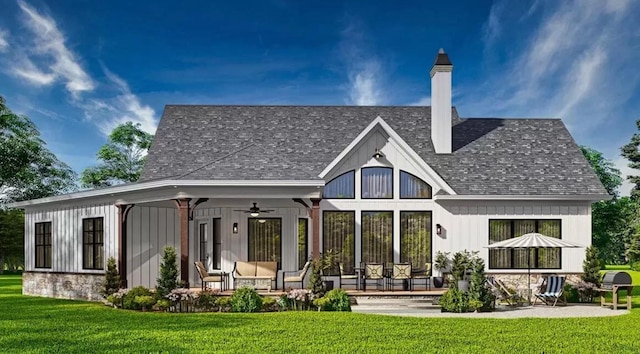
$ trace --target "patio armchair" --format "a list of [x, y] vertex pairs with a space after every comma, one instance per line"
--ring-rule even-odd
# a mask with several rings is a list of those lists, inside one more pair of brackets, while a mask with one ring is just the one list
[[389, 279], [389, 285], [391, 290], [395, 290], [395, 281], [401, 280], [403, 284], [407, 281], [409, 290], [413, 290], [412, 278], [411, 273], [412, 265], [409, 263], [398, 263], [393, 265], [392, 273]]
[[[303, 266], [302, 270], [298, 271], [283, 271], [283, 289], [286, 289], [286, 283], [300, 283], [300, 288], [304, 287], [303, 283], [306, 275], [311, 266], [311, 262], [307, 261]], [[288, 272], [290, 274], [296, 274], [287, 276]]]
[[349, 274], [345, 272], [343, 263], [339, 264], [340, 273], [339, 284], [339, 288], [342, 288], [342, 286], [345, 280], [349, 281], [353, 281], [353, 284], [344, 284], [347, 285], [355, 285], [357, 291], [359, 288], [359, 279], [360, 281], [358, 274]]
[[425, 290], [430, 290], [431, 280], [431, 275], [432, 267], [431, 263], [425, 263], [424, 269], [412, 269], [412, 276], [413, 283], [414, 287], [417, 281], [425, 279]]
[[546, 305], [550, 305], [554, 307], [558, 302], [562, 303], [566, 305], [567, 304], [564, 292], [564, 287], [566, 279], [564, 276], [548, 276], [546, 284], [547, 284], [546, 288], [543, 292], [535, 294], [536, 298], [533, 305], [535, 305], [538, 299], [545, 303]]
[[206, 283], [220, 283], [220, 288], [222, 291], [226, 290], [225, 287], [225, 274], [209, 274], [206, 269], [205, 265], [200, 261], [195, 261], [194, 263], [201, 281], [201, 286], [202, 290], [208, 289]]
[[365, 263], [364, 272], [365, 270], [363, 281], [363, 290], [366, 291], [367, 281], [375, 281], [378, 290], [384, 287], [384, 267], [382, 263]]
[[504, 301], [510, 306], [515, 306], [521, 302], [520, 296], [516, 293], [511, 291], [502, 281], [491, 276], [487, 278], [486, 282], [487, 282], [492, 290], [492, 292], [496, 297], [496, 299]]

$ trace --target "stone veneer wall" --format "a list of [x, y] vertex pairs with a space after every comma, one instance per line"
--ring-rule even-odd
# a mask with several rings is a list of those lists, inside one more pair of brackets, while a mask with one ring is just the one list
[[[527, 273], [519, 274], [509, 274], [489, 273], [486, 275], [491, 275], [498, 279], [502, 280], [508, 287], [515, 289], [524, 287], [528, 284], [527, 277]], [[575, 273], [553, 273], [559, 275], [564, 275], [566, 278], [566, 282], [570, 284], [574, 284], [580, 280], [582, 273], [577, 274]], [[531, 274], [531, 282], [530, 280], [532, 286], [537, 283], [540, 277], [544, 276], [548, 276], [550, 274]]]
[[23, 281], [23, 295], [30, 295], [66, 299], [98, 301], [103, 299], [100, 293], [104, 278], [103, 274], [60, 273], [47, 272], [24, 272], [22, 277]]

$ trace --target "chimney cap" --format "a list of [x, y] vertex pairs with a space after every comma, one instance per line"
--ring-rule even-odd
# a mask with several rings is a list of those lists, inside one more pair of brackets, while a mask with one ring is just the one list
[[443, 48], [440, 48], [433, 66], [439, 65], [448, 66], [452, 66], [452, 64], [448, 56], [445, 52]]

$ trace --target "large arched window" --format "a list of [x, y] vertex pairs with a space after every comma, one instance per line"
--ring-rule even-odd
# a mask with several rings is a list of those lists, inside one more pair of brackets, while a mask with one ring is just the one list
[[351, 199], [355, 198], [355, 171], [351, 170], [335, 178], [326, 184], [323, 191], [323, 199]]
[[409, 173], [404, 171], [400, 171], [400, 199], [432, 199], [432, 189], [430, 185], [421, 179]]
[[361, 169], [362, 176], [361, 197], [363, 199], [393, 199], [393, 169], [386, 167], [367, 167]]

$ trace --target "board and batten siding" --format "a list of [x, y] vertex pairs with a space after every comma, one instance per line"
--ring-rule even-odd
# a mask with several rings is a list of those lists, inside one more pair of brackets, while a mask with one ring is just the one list
[[[79, 273], [92, 273], [101, 272], [97, 270], [87, 270], [83, 269], [82, 249], [83, 245], [82, 220], [86, 218], [104, 217], [104, 232], [105, 266], [107, 257], [117, 257], [117, 208], [112, 204], [100, 204], [42, 209], [26, 209], [25, 214], [25, 271], [50, 272]], [[35, 224], [41, 222], [52, 222], [52, 268], [35, 268]]]

